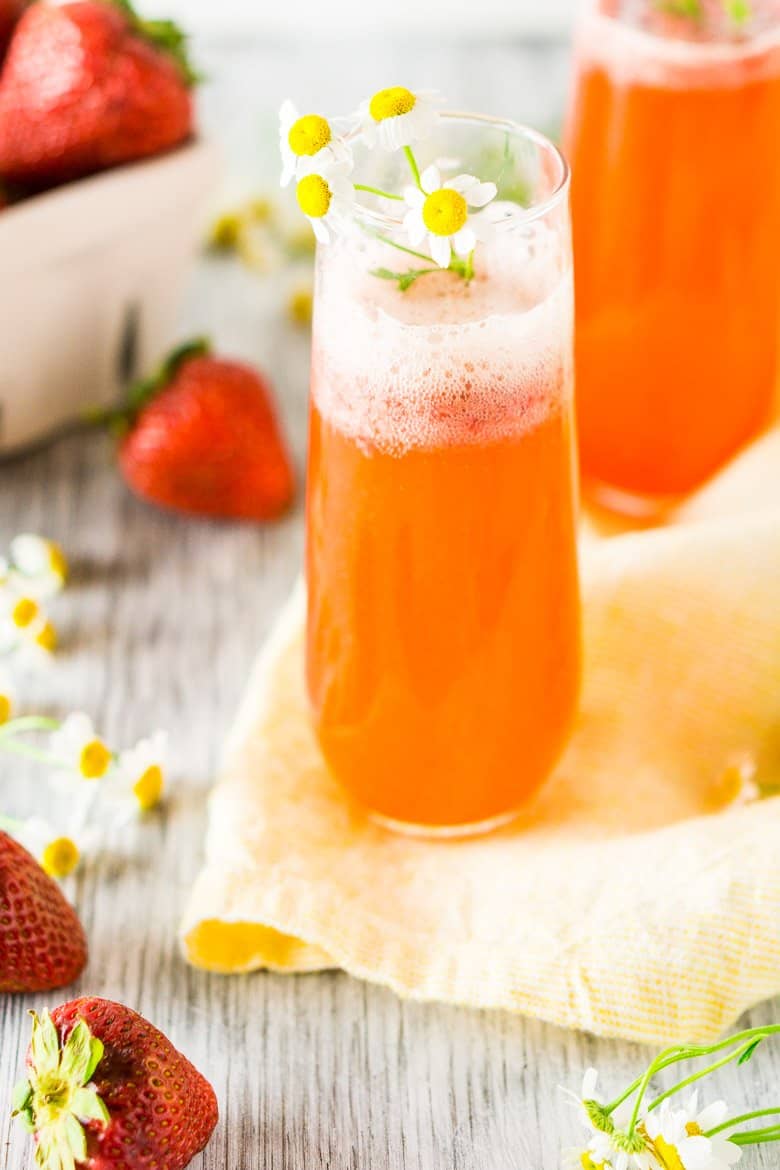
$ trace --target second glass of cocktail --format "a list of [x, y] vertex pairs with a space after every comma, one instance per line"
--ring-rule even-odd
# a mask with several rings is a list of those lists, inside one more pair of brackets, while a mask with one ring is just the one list
[[[461, 833], [490, 828], [511, 816], [541, 786], [561, 751], [573, 720], [579, 679], [579, 625], [572, 397], [572, 285], [565, 161], [544, 137], [507, 121], [455, 114], [441, 115], [417, 151], [370, 151], [356, 143], [353, 185], [361, 204], [342, 205], [341, 223], [318, 253], [314, 322], [307, 508], [308, 684], [319, 743], [334, 774], [358, 802], [394, 827], [431, 833]], [[299, 181], [299, 201], [305, 211], [315, 211], [313, 182]], [[344, 169], [330, 185], [331, 198], [344, 198]]]

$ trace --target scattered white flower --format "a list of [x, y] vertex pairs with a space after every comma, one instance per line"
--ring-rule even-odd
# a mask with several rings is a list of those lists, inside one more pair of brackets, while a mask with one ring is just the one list
[[16, 691], [13, 682], [7, 672], [0, 670], [0, 726], [12, 718], [16, 707]]
[[727, 1118], [728, 1110], [726, 1102], [718, 1101], [702, 1109], [698, 1106], [698, 1093], [694, 1092], [683, 1107], [675, 1109], [667, 1098], [660, 1108], [649, 1113], [643, 1123], [663, 1166], [683, 1165], [684, 1170], [728, 1170], [741, 1158], [742, 1149], [721, 1134], [706, 1137], [707, 1131], [720, 1125]]
[[377, 146], [386, 151], [397, 150], [429, 136], [433, 130], [439, 115], [438, 107], [441, 101], [440, 95], [435, 91], [427, 90], [412, 91], [404, 87], [397, 86], [378, 91], [368, 100], [362, 103], [357, 114], [363, 139], [370, 148]]
[[56, 631], [42, 606], [38, 597], [28, 590], [20, 591], [18, 587], [19, 581], [13, 576], [8, 584], [0, 586], [0, 653], [7, 653], [24, 648], [37, 648], [49, 651], [53, 650], [56, 644]]
[[36, 816], [23, 821], [18, 822], [2, 821], [2, 825], [7, 827], [7, 831], [36, 859], [47, 874], [57, 879], [66, 877], [75, 870], [82, 856], [82, 850], [70, 834], [58, 832], [46, 821]]
[[279, 110], [280, 130], [280, 149], [283, 163], [280, 185], [285, 188], [292, 180], [300, 175], [302, 167], [307, 162], [315, 164], [318, 169], [327, 164], [338, 164], [351, 167], [351, 152], [347, 143], [335, 133], [333, 123], [319, 114], [300, 115], [294, 104], [287, 99]]
[[12, 573], [23, 578], [25, 587], [39, 596], [49, 596], [61, 590], [67, 580], [68, 566], [65, 556], [60, 546], [53, 541], [32, 533], [22, 533], [12, 539], [9, 550], [9, 560]]
[[62, 760], [62, 766], [68, 769], [80, 780], [93, 780], [102, 778], [112, 765], [113, 755], [100, 736], [98, 736], [88, 715], [79, 712], [68, 715], [59, 728], [53, 732], [49, 743], [50, 753]]
[[136, 807], [142, 811], [147, 811], [155, 807], [161, 800], [165, 787], [168, 735], [163, 731], [158, 731], [139, 741], [135, 747], [124, 751], [118, 756], [115, 776], [111, 780], [110, 789], [116, 791], [120, 798], [135, 802]]
[[497, 189], [495, 183], [482, 181], [471, 175], [463, 174], [443, 182], [438, 168], [431, 166], [421, 174], [421, 188], [407, 187], [403, 193], [408, 210], [404, 218], [404, 227], [413, 246], [417, 247], [422, 244], [427, 234], [430, 253], [435, 263], [443, 269], [450, 266], [453, 251], [460, 257], [467, 257], [475, 248], [478, 238], [484, 238], [487, 221], [472, 213], [472, 209], [482, 209], [496, 197]]
[[332, 234], [347, 223], [353, 213], [355, 197], [354, 187], [348, 177], [350, 169], [349, 164], [330, 164], [320, 170], [310, 170], [306, 167], [296, 186], [296, 196], [300, 209], [308, 219], [318, 241], [324, 244], [329, 242]]

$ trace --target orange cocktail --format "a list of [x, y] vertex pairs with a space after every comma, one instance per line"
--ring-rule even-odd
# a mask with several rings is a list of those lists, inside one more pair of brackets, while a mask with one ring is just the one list
[[588, 8], [578, 39], [577, 73], [565, 138], [572, 169], [572, 204], [576, 282], [576, 366], [581, 464], [584, 476], [603, 488], [656, 502], [691, 491], [709, 476], [767, 423], [780, 364], [780, 10], [777, 0], [751, 0], [752, 18], [737, 28], [720, 0], [703, 2], [698, 19], [668, 16], [654, 0], [594, 1]]
[[308, 681], [319, 741], [334, 774], [360, 803], [391, 821], [433, 830], [484, 827], [516, 809], [538, 788], [560, 752], [572, 722], [579, 677], [579, 604], [576, 556], [572, 418], [571, 287], [564, 164], [548, 144], [536, 178], [550, 206], [509, 213], [507, 231], [479, 248], [476, 278], [468, 284], [450, 272], [429, 273], [404, 292], [370, 273], [400, 258], [376, 241], [341, 240], [320, 251], [315, 309], [308, 495]]

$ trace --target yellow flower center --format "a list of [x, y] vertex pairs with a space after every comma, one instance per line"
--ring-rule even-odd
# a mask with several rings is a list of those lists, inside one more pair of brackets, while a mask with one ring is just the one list
[[288, 134], [288, 141], [291, 149], [296, 156], [312, 156], [328, 145], [332, 137], [330, 125], [326, 119], [316, 114], [310, 114], [299, 118], [293, 125]]
[[0, 693], [0, 724], [7, 722], [11, 716], [13, 707], [12, 699], [9, 695]]
[[665, 1141], [663, 1137], [659, 1136], [653, 1139], [653, 1147], [662, 1170], [686, 1170], [684, 1165], [676, 1148]]
[[57, 878], [65, 878], [77, 867], [80, 857], [79, 849], [69, 837], [59, 837], [47, 844], [40, 860], [41, 866], [48, 875]]
[[604, 1162], [596, 1163], [587, 1150], [581, 1156], [581, 1165], [584, 1170], [605, 1170], [606, 1165]]
[[423, 220], [427, 229], [435, 235], [444, 236], [452, 236], [465, 226], [468, 216], [468, 207], [465, 199], [460, 193], [448, 188], [442, 188], [427, 196], [422, 211]]
[[67, 560], [60, 546], [55, 542], [48, 542], [49, 569], [52, 574], [62, 582], [66, 580], [68, 572], [68, 565]]
[[103, 777], [111, 764], [112, 758], [111, 752], [99, 738], [86, 743], [82, 749], [79, 758], [79, 770], [85, 779], [97, 779]]
[[147, 811], [153, 808], [159, 803], [164, 787], [164, 781], [161, 768], [157, 765], [150, 765], [133, 786], [133, 793], [141, 810]]
[[299, 181], [296, 190], [297, 201], [303, 213], [311, 218], [321, 218], [327, 214], [332, 198], [330, 189], [327, 183], [320, 175], [313, 174], [306, 176]]
[[411, 91], [403, 87], [392, 87], [377, 92], [371, 99], [369, 106], [369, 112], [373, 120], [378, 122], [409, 113], [414, 109], [417, 99]]
[[11, 617], [13, 624], [18, 628], [23, 629], [29, 626], [36, 618], [39, 612], [39, 607], [36, 601], [28, 597], [22, 597], [15, 604], [12, 610]]
[[50, 620], [47, 620], [38, 631], [35, 636], [35, 643], [43, 649], [50, 652], [56, 648], [57, 640], [56, 628]]

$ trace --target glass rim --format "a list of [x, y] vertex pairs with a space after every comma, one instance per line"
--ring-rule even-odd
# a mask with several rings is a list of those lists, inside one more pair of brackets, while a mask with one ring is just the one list
[[[458, 110], [442, 110], [438, 116], [440, 120], [457, 124], [470, 124], [487, 129], [500, 130], [533, 143], [543, 153], [554, 159], [558, 169], [557, 181], [551, 193], [525, 207], [517, 203], [516, 223], [530, 222], [543, 216], [560, 204], [567, 197], [571, 174], [569, 163], [563, 153], [555, 143], [543, 133], [529, 126], [510, 119]], [[374, 227], [378, 226], [389, 229], [398, 229], [404, 219], [356, 203], [353, 207], [353, 217]], [[348, 140], [357, 140], [360, 136], [359, 127], [346, 136]]]
[[580, 0], [578, 8], [578, 35], [582, 35], [583, 27], [596, 25], [614, 31], [620, 36], [631, 41], [634, 47], [643, 48], [649, 54], [661, 56], [671, 64], [690, 64], [696, 66], [709, 66], [729, 63], [745, 56], [757, 56], [780, 45], [780, 20], [749, 35], [736, 35], [731, 38], [704, 40], [695, 40], [674, 36], [664, 36], [655, 31], [633, 25], [614, 12], [604, 12], [601, 6], [603, 0]]

